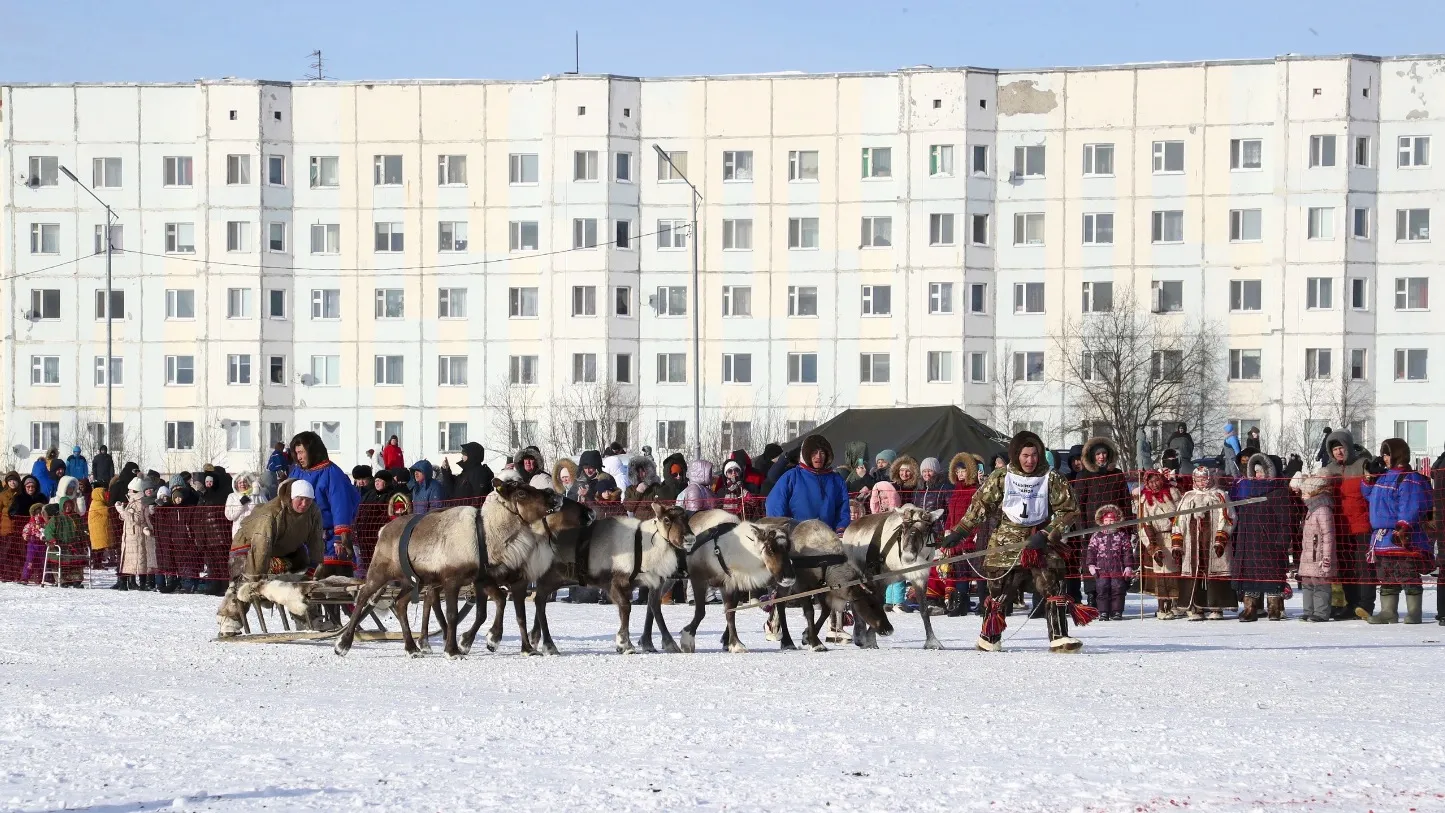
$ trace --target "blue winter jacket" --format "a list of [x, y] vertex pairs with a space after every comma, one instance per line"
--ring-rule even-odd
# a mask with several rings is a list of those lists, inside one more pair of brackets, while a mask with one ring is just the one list
[[359, 503], [359, 496], [350, 478], [334, 462], [328, 461], [308, 469], [303, 469], [298, 465], [292, 465], [287, 478], [303, 480], [311, 484], [316, 494], [316, 503], [321, 512], [323, 529], [326, 545], [326, 555], [328, 559], [335, 558], [334, 538], [336, 534], [350, 533]]
[[89, 473], [89, 467], [86, 458], [77, 453], [67, 457], [66, 462], [66, 472], [68, 476], [75, 477], [77, 480], [86, 479]]
[[47, 466], [47, 461], [43, 457], [35, 462], [32, 468], [31, 475], [37, 479], [41, 493], [48, 498], [54, 498], [59, 479], [52, 475]]
[[268, 458], [266, 469], [272, 472], [281, 472], [287, 470], [287, 456], [282, 452], [278, 450], [273, 450]]
[[444, 497], [442, 486], [433, 476], [433, 468], [429, 461], [424, 459], [418, 461], [410, 468], [410, 472], [422, 472], [425, 481], [418, 483], [414, 478], [408, 483], [412, 496], [412, 513], [416, 515], [423, 515], [432, 511], [441, 510]]
[[850, 521], [850, 511], [846, 484], [841, 475], [832, 471], [817, 472], [800, 464], [784, 473], [769, 493], [766, 502], [767, 516], [788, 517], [800, 522], [811, 519], [818, 519], [839, 530], [846, 528]]
[[[1406, 469], [1395, 468], [1378, 477], [1374, 483], [1362, 482], [1360, 491], [1369, 503], [1371, 527], [1376, 531], [1372, 536], [1372, 545], [1377, 555], [1398, 555], [1429, 552], [1431, 545], [1424, 528], [1424, 520], [1431, 507], [1431, 484], [1422, 474]], [[1414, 551], [1402, 549], [1395, 541], [1392, 533], [1402, 521], [1409, 526], [1409, 546]]]

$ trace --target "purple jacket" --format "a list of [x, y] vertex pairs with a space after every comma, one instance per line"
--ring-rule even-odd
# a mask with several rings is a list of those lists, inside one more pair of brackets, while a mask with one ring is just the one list
[[1117, 529], [1112, 531], [1100, 531], [1093, 534], [1089, 539], [1086, 556], [1086, 566], [1097, 568], [1097, 576], [1119, 578], [1124, 576], [1125, 569], [1138, 570], [1138, 561], [1135, 537], [1125, 529]]

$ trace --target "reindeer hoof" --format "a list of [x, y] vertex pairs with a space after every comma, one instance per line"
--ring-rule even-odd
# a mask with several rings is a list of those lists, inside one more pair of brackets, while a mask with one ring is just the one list
[[617, 654], [628, 655], [636, 654], [636, 649], [630, 646], [624, 647], [619, 645], [616, 649]]
[[820, 643], [816, 643], [810, 646], [812, 652], [827, 652], [828, 648], [824, 644]]
[[560, 650], [553, 644], [545, 644], [543, 651], [546, 656], [560, 656]]
[[670, 654], [679, 654], [681, 651], [679, 647], [675, 641], [668, 641], [663, 643], [663, 652]]
[[540, 657], [541, 653], [535, 650], [531, 649], [524, 649], [520, 654], [527, 657]]
[[460, 660], [464, 658], [463, 654], [459, 652], [453, 652], [446, 655], [447, 659], [453, 661]]
[[798, 648], [793, 641], [783, 641], [780, 645], [780, 651], [797, 651]]
[[410, 658], [422, 658], [427, 653], [422, 650], [418, 649], [416, 650], [412, 650], [407, 653]]
[[486, 647], [489, 652], [496, 652], [498, 648], [498, 642], [489, 638], [486, 642]]
[[944, 648], [942, 644], [936, 639], [929, 639], [924, 643], [924, 648], [928, 650], [943, 650]]
[[333, 648], [334, 654], [341, 657], [345, 657], [348, 655], [350, 647], [348, 646], [344, 646], [338, 642]]
[[651, 641], [643, 641], [640, 645], [641, 652], [652, 654], [656, 654], [657, 650]]
[[741, 654], [746, 654], [748, 651], [746, 647], [740, 643], [736, 643], [728, 646], [728, 651], [732, 653]]
[[680, 648], [683, 653], [691, 654], [695, 653], [696, 640], [694, 635], [690, 633], [684, 633], [681, 638]]

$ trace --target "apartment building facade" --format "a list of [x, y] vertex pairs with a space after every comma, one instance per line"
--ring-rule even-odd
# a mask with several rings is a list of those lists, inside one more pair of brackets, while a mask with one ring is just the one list
[[[1445, 405], [1430, 377], [1445, 351], [1428, 302], [1439, 259], [1428, 225], [1445, 180], [1430, 148], [1445, 112], [1445, 59], [1343, 57], [1032, 71], [918, 68], [883, 74], [729, 76], [665, 79], [563, 76], [531, 82], [445, 81], [283, 83], [223, 80], [179, 84], [0, 87], [3, 122], [3, 437], [10, 453], [102, 439], [107, 375], [115, 396], [114, 443], [157, 465], [256, 465], [270, 441], [313, 427], [348, 461], [397, 433], [410, 455], [442, 456], [469, 439], [504, 452], [530, 440], [565, 454], [612, 440], [664, 449], [757, 447], [847, 407], [955, 403], [989, 421], [1006, 382], [1020, 405], [1001, 428], [1037, 427], [1058, 444], [1076, 441], [1085, 421], [1057, 379], [1060, 327], [1129, 293], [1160, 318], [1211, 322], [1221, 331], [1221, 413], [1276, 437], [1328, 410], [1301, 411], [1301, 383], [1365, 392], [1370, 414], [1354, 428], [1369, 440], [1400, 433], [1422, 454], [1445, 441]], [[104, 210], [60, 170], [64, 166], [116, 211], [113, 297], [104, 298]], [[105, 369], [106, 309], [115, 331], [115, 362]], [[691, 240], [699, 240], [701, 287], [693, 291]], [[690, 231], [692, 189], [701, 194], [699, 233]], [[700, 381], [701, 424], [693, 418], [694, 381]]]

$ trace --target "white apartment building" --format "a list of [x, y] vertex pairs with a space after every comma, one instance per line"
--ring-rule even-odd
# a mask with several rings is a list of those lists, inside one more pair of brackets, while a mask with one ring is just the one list
[[[59, 170], [65, 166], [114, 209], [115, 441], [151, 466], [257, 466], [268, 442], [314, 427], [348, 464], [396, 433], [410, 456], [438, 457], [471, 439], [501, 453], [534, 439], [553, 453], [574, 453], [624, 434], [628, 446], [690, 450], [700, 430], [707, 451], [764, 444], [847, 407], [955, 403], [990, 421], [1003, 374], [1025, 395], [1028, 425], [1060, 444], [1078, 441], [1083, 422], [1055, 381], [1051, 331], [1127, 289], [1166, 318], [1214, 322], [1229, 345], [1224, 414], [1278, 436], [1299, 421], [1298, 381], [1357, 379], [1373, 401], [1373, 419], [1354, 427], [1369, 441], [1402, 434], [1421, 455], [1445, 442], [1445, 333], [1432, 318], [1430, 288], [1445, 285], [1429, 226], [1445, 177], [1431, 144], [1445, 135], [1445, 59], [1346, 56], [1026, 71], [917, 68], [888, 73], [647, 78], [565, 75], [534, 81], [267, 82], [226, 79], [185, 84], [15, 85], [0, 87], [4, 394], [0, 430], [8, 453], [100, 439], [105, 399], [104, 209]], [[693, 419], [693, 313], [700, 301], [701, 426]], [[689, 231], [691, 190], [653, 151], [666, 150], [702, 195], [699, 234]], [[583, 408], [603, 392], [637, 404], [618, 413]], [[699, 240], [701, 290], [692, 291], [691, 240]], [[1220, 435], [1213, 425], [1194, 431], [1202, 446]]]

